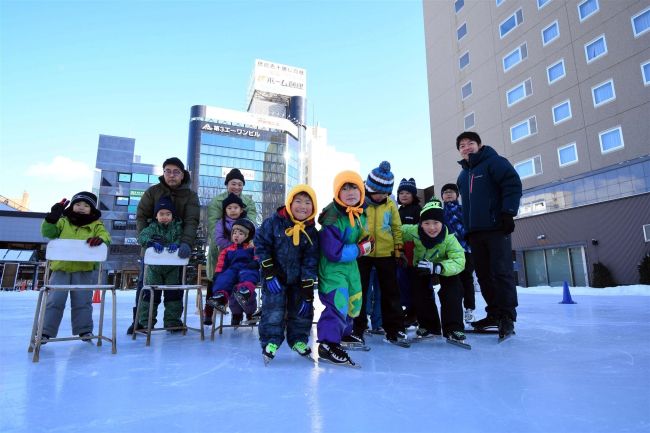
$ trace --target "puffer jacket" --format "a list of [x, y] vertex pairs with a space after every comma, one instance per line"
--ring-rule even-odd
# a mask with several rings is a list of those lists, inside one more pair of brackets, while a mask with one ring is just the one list
[[366, 195], [366, 206], [365, 210], [368, 232], [375, 240], [375, 249], [368, 255], [371, 257], [389, 257], [394, 255], [395, 249], [403, 247], [403, 243], [401, 229], [401, 219], [396, 205], [391, 199], [387, 198], [380, 203], [375, 203]]
[[464, 251], [454, 235], [449, 233], [446, 226], [442, 225], [445, 233], [441, 241], [437, 243], [431, 248], [425, 247], [420, 238], [421, 235], [418, 229], [419, 225], [402, 225], [402, 231], [405, 241], [413, 241], [415, 245], [413, 260], [412, 265], [417, 266], [418, 261], [425, 260], [441, 264], [443, 268], [442, 275], [446, 277], [456, 275], [463, 271], [465, 267], [465, 256]]
[[[102, 221], [96, 220], [86, 225], [80, 226], [73, 225], [67, 217], [62, 217], [55, 224], [44, 221], [41, 226], [41, 232], [44, 237], [51, 239], [71, 239], [86, 240], [92, 237], [100, 237], [108, 246], [112, 240]], [[97, 262], [85, 262], [63, 261], [52, 260], [50, 268], [52, 271], [75, 272], [80, 272], [91, 271], [98, 268]]]
[[294, 225], [286, 211], [286, 207], [282, 206], [276, 213], [264, 220], [260, 228], [256, 230], [254, 241], [256, 255], [260, 263], [269, 258], [273, 261], [280, 283], [290, 285], [299, 284], [301, 280], [311, 279], [316, 280], [318, 275], [319, 243], [318, 233], [313, 220], [305, 221], [305, 231], [310, 239], [301, 232], [299, 245], [294, 246], [291, 237], [284, 232]]

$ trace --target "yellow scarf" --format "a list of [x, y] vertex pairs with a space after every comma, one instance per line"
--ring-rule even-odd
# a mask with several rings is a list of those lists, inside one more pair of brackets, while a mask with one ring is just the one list
[[293, 245], [298, 247], [300, 240], [300, 232], [304, 233], [308, 240], [310, 244], [314, 245], [309, 236], [305, 230], [305, 223], [302, 221], [293, 221], [293, 218], [291, 218], [294, 223], [293, 227], [290, 227], [285, 230], [285, 234], [290, 237], [292, 237]]

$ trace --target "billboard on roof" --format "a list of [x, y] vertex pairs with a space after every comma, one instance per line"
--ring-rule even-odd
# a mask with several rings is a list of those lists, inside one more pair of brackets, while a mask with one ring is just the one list
[[253, 76], [253, 90], [255, 90], [289, 96], [299, 96], [306, 97], [306, 69], [281, 64], [259, 59], [256, 58]]

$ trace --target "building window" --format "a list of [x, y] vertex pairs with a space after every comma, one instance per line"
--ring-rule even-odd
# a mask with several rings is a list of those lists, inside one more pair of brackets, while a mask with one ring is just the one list
[[559, 29], [559, 25], [557, 21], [555, 21], [545, 28], [541, 30], [541, 34], [543, 45], [544, 47], [559, 37], [560, 33]]
[[459, 69], [461, 70], [463, 69], [469, 64], [470, 60], [469, 52], [465, 52], [459, 59]]
[[593, 104], [595, 108], [602, 105], [614, 100], [616, 98], [613, 80], [610, 80], [595, 86], [592, 89]]
[[570, 99], [552, 107], [552, 111], [554, 124], [558, 124], [570, 119], [571, 119], [572, 115], [571, 110]]
[[500, 37], [503, 38], [518, 26], [522, 24], [523, 20], [523, 14], [521, 9], [518, 9], [515, 13], [502, 22], [499, 27], [500, 33]]
[[511, 144], [531, 136], [537, 132], [536, 121], [536, 117], [532, 115], [532, 117], [514, 125], [510, 128]]
[[138, 173], [133, 173], [132, 176], [132, 182], [145, 183], [149, 183], [149, 176], [148, 174]]
[[645, 86], [646, 86], [650, 85], [650, 60], [640, 65], [641, 67], [641, 72], [643, 81]]
[[461, 94], [462, 100], [464, 100], [471, 96], [473, 92], [472, 87], [472, 82], [470, 81], [461, 87]]
[[128, 206], [129, 204], [129, 197], [123, 196], [116, 196], [115, 199], [115, 205], [120, 206]]
[[131, 174], [129, 173], [118, 173], [118, 182], [124, 182], [128, 183], [131, 182]]
[[578, 162], [576, 143], [571, 143], [567, 145], [557, 149], [559, 165], [564, 166], [570, 165]]
[[632, 25], [633, 31], [635, 38], [640, 36], [650, 30], [650, 7], [644, 10], [631, 18]]
[[113, 231], [114, 230], [126, 230], [127, 228], [127, 221], [123, 220], [114, 220], [112, 224]]
[[457, 29], [457, 40], [460, 41], [467, 33], [467, 25], [468, 24], [464, 23]]
[[601, 153], [607, 153], [624, 147], [624, 143], [623, 139], [622, 130], [620, 126], [616, 127], [599, 133], [599, 139], [600, 143]]
[[464, 4], [464, 0], [455, 0], [454, 4], [455, 10], [456, 14], [457, 13], [463, 8]]
[[506, 72], [527, 58], [527, 45], [528, 44], [524, 43], [518, 47], [514, 50], [503, 57], [503, 68], [504, 72]]
[[507, 106], [509, 107], [519, 102], [532, 94], [532, 83], [530, 79], [528, 79], [511, 89], [506, 92], [506, 98]]
[[464, 130], [468, 130], [474, 127], [475, 125], [475, 115], [473, 111], [472, 113], [470, 113], [464, 117]]
[[519, 162], [513, 165], [516, 171], [517, 171], [521, 179], [523, 179], [537, 175], [542, 173], [541, 161], [541, 157], [539, 155], [524, 161]]
[[541, 9], [549, 3], [552, 1], [550, 0], [537, 0], [537, 4], [538, 10]]
[[152, 174], [148, 176], [148, 183], [153, 184], [155, 184], [159, 182], [159, 176], [154, 174]]
[[599, 11], [599, 6], [597, 0], [585, 0], [578, 4], [577, 6], [580, 19], [581, 22], [585, 20], [592, 15]]
[[598, 58], [607, 54], [607, 48], [605, 36], [604, 34], [584, 45], [586, 60], [587, 63], [590, 63]]
[[497, 8], [498, 7], [506, 0], [495, 0], [496, 4]]
[[551, 65], [547, 69], [547, 77], [549, 85], [554, 83], [559, 80], [565, 77], [566, 73], [565, 69], [564, 60], [562, 59], [557, 62]]

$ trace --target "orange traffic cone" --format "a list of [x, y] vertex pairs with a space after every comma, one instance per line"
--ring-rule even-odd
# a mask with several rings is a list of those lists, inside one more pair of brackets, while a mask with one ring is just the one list
[[92, 304], [93, 303], [101, 303], [100, 292], [99, 290], [95, 290], [93, 294]]

